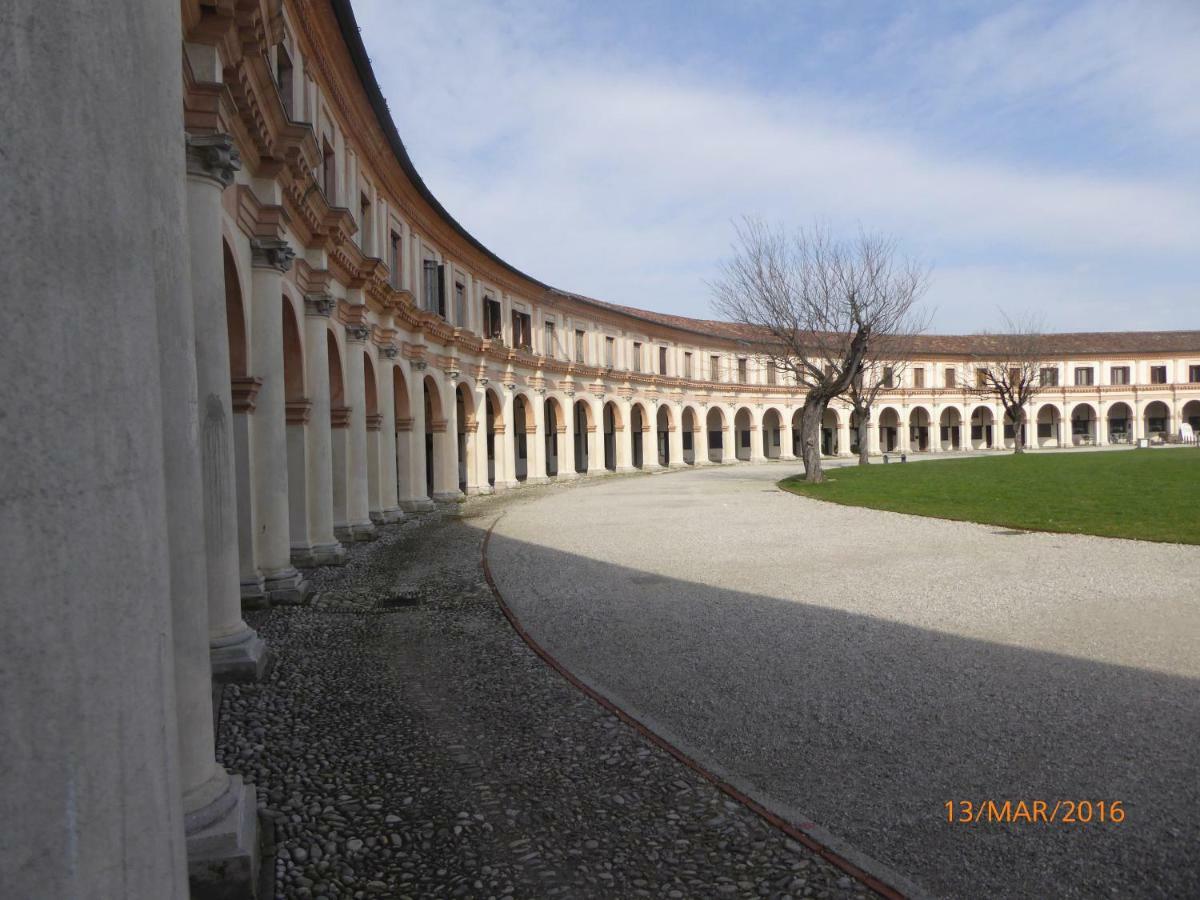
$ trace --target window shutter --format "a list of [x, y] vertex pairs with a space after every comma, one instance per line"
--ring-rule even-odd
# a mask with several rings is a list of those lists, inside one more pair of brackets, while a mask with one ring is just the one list
[[438, 308], [437, 312], [444, 318], [446, 314], [446, 266], [439, 264], [437, 267], [438, 278], [437, 285], [437, 298]]

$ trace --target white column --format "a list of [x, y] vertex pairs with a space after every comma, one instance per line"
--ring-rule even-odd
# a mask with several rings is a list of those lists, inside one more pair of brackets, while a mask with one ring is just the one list
[[588, 403], [589, 416], [586, 433], [588, 455], [587, 460], [587, 475], [603, 474], [605, 471], [603, 417], [603, 407]]
[[274, 238], [255, 238], [251, 242], [253, 264], [251, 310], [251, 356], [253, 368], [262, 381], [251, 423], [252, 439], [251, 484], [255, 497], [255, 559], [264, 579], [264, 589], [272, 602], [301, 602], [308, 593], [308, 584], [291, 563], [287, 459], [287, 450], [282, 322], [283, 312], [282, 275], [290, 266], [294, 253], [285, 240]]
[[[575, 468], [575, 409], [573, 396], [567, 395], [562, 403], [563, 413], [563, 421], [560, 425], [561, 430], [558, 436], [558, 480], [568, 480], [580, 477]], [[569, 348], [570, 352], [574, 353], [573, 344]]]
[[433, 436], [434, 470], [434, 489], [433, 500], [439, 502], [451, 502], [461, 499], [463, 495], [459, 488], [457, 411], [453, 377], [446, 376], [443, 383], [441, 400], [443, 412], [443, 422], [435, 423]]
[[427, 430], [424, 399], [424, 381], [426, 370], [424, 362], [419, 362], [411, 367], [406, 383], [409, 391], [409, 409], [411, 417], [405, 441], [405, 428], [398, 429], [398, 458], [401, 464], [406, 463], [406, 484], [408, 497], [400, 497], [401, 508], [406, 511], [432, 510], [433, 504], [428, 494], [426, 471], [426, 442]]
[[305, 297], [305, 354], [309, 398], [312, 404], [306, 431], [307, 447], [308, 527], [315, 563], [323, 565], [339, 565], [345, 562], [345, 550], [334, 534], [333, 472], [328, 345], [328, 324], [335, 302], [329, 294], [315, 293]]
[[614, 407], [619, 414], [620, 420], [618, 424], [614, 419], [614, 435], [613, 433], [615, 471], [619, 473], [633, 471], [632, 438], [632, 415], [630, 402], [624, 399], [614, 400]]
[[381, 418], [378, 443], [380, 510], [383, 522], [394, 523], [404, 517], [398, 503], [396, 422], [393, 373], [396, 350], [394, 346], [389, 346], [381, 350], [377, 396]]
[[474, 493], [489, 494], [493, 491], [488, 479], [487, 437], [488, 438], [486, 379], [481, 382], [477, 382], [473, 396], [474, 404], [474, 433], [468, 435], [468, 440], [473, 448], [472, 459], [473, 465], [468, 474], [468, 493], [474, 486]]
[[[502, 391], [502, 413], [503, 423], [499, 426], [494, 438], [497, 446], [496, 473], [496, 488], [512, 489], [518, 485], [516, 474], [516, 449], [517, 439], [514, 418], [514, 385], [505, 384]], [[503, 453], [498, 449], [503, 446]]]
[[868, 453], [871, 455], [878, 455], [881, 453], [880, 424], [876, 419], [868, 420], [867, 429]]
[[544, 444], [545, 424], [545, 407], [542, 394], [535, 394], [535, 399], [526, 404], [527, 420], [527, 483], [538, 483], [547, 481], [545, 466], [545, 448]]
[[1098, 446], [1103, 446], [1108, 444], [1109, 440], [1107, 417], [1107, 411], [1103, 401], [1098, 401], [1096, 405], [1097, 415], [1097, 419], [1095, 429], [1096, 442]]
[[[669, 426], [668, 437], [669, 458], [668, 463], [668, 468], [681, 468], [686, 466], [683, 453], [682, 428], [682, 413], [677, 407], [675, 417]], [[693, 453], [695, 446], [695, 442], [693, 437]]]
[[[697, 466], [710, 465], [709, 454], [710, 450], [709, 443], [709, 436], [706, 416], [698, 415], [694, 419], [696, 428], [693, 434], [694, 461]], [[700, 413], [706, 413], [707, 409], [701, 408]]]
[[230, 360], [221, 233], [221, 198], [224, 188], [232, 183], [236, 164], [232, 139], [227, 135], [188, 136], [187, 206], [190, 272], [199, 417], [200, 465], [203, 488], [203, 518], [206, 570], [207, 619], [213, 674], [217, 679], [256, 680], [261, 676], [266, 659], [266, 645], [242, 618], [232, 400], [230, 378]]
[[367, 435], [364, 357], [371, 331], [367, 325], [349, 325], [346, 329], [346, 351], [344, 363], [344, 372], [349, 417], [346, 432], [347, 489], [346, 498], [347, 523], [353, 540], [372, 540], [375, 535], [375, 528], [369, 514], [367, 458]]
[[[837, 436], [837, 455], [840, 457], [847, 457], [851, 456], [851, 438], [850, 417], [848, 413], [843, 417], [838, 417]], [[789, 438], [791, 428], [792, 427], [788, 426]]]
[[761, 415], [756, 417], [751, 413], [750, 436], [750, 457], [749, 461], [753, 463], [765, 461], [763, 450], [762, 421]]

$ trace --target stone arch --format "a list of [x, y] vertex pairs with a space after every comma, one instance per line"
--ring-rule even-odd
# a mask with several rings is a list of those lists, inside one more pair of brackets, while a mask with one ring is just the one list
[[1036, 448], [1047, 446], [1065, 446], [1065, 438], [1062, 411], [1058, 404], [1048, 402], [1040, 405], [1037, 410], [1034, 429], [1031, 435], [1028, 431], [1026, 437], [1029, 446]]
[[586, 474], [589, 469], [592, 455], [594, 451], [596, 429], [595, 414], [589, 402], [581, 398], [573, 401], [572, 431], [571, 440], [573, 467], [576, 474]]
[[1163, 401], [1155, 400], [1145, 405], [1142, 416], [1145, 436], [1153, 440], [1163, 440], [1172, 433], [1172, 419], [1169, 406]]
[[546, 476], [557, 476], [562, 468], [560, 464], [560, 455], [565, 449], [566, 422], [563, 403], [555, 395], [546, 395], [543, 402], [545, 459]]
[[939, 416], [936, 445], [940, 450], [953, 451], [965, 449], [963, 413], [959, 407], [953, 405], [944, 407]]
[[664, 401], [659, 403], [655, 416], [655, 427], [657, 454], [657, 458], [659, 466], [668, 467], [672, 461], [670, 453], [670, 435], [675, 427], [674, 417], [670, 408], [670, 404]]
[[902, 441], [902, 423], [899, 411], [895, 407], [887, 406], [881, 409], [878, 419], [879, 439], [880, 450], [885, 453], [892, 452], [901, 452], [906, 446]]
[[645, 439], [644, 434], [651, 430], [650, 420], [644, 404], [640, 401], [636, 401], [631, 404], [630, 413], [631, 449], [631, 463], [634, 468], [642, 469], [645, 462]]
[[469, 479], [468, 474], [474, 470], [476, 452], [473, 437], [478, 427], [476, 420], [473, 392], [466, 383], [460, 381], [454, 388], [456, 415], [456, 429], [455, 440], [459, 490], [466, 494]]
[[530, 474], [529, 441], [529, 434], [535, 432], [535, 422], [531, 402], [527, 395], [521, 392], [514, 392], [512, 404], [512, 422], [513, 440], [511, 445], [513, 449], [515, 478], [519, 482], [525, 482]]
[[1189, 424], [1195, 434], [1200, 435], [1200, 400], [1190, 400], [1184, 404], [1181, 410], [1181, 424]]
[[784, 417], [781, 411], [775, 407], [768, 407], [763, 412], [760, 426], [762, 438], [764, 456], [769, 459], [779, 459], [783, 454], [783, 433]]
[[694, 407], [686, 404], [681, 411], [680, 420], [682, 455], [684, 464], [695, 465], [698, 461], [697, 436], [701, 430], [700, 419]]
[[602, 406], [603, 452], [605, 469], [609, 471], [616, 471], [618, 466], [618, 436], [624, 433], [624, 424], [620, 409], [614, 401], [608, 401]]
[[227, 241], [222, 241], [227, 328], [229, 347], [231, 378], [245, 378], [248, 374], [248, 352], [246, 314], [241, 280], [235, 257]]
[[921, 405], [913, 407], [909, 412], [908, 421], [908, 443], [906, 447], [902, 438], [902, 449], [907, 449], [911, 451], [924, 452], [929, 451], [932, 446], [932, 432], [933, 418], [929, 409]]
[[348, 498], [349, 460], [348, 434], [350, 410], [347, 404], [345, 379], [341, 348], [336, 335], [330, 327], [326, 332], [330, 404], [331, 450], [333, 509], [335, 530], [349, 528]]
[[382, 463], [396, 465], [398, 494], [402, 500], [408, 501], [414, 497], [411, 469], [415, 452], [413, 441], [417, 438], [413, 433], [413, 421], [407, 377], [400, 365], [393, 363], [389, 366], [392, 383], [392, 397], [396, 443], [396, 460]]
[[[282, 321], [283, 361], [285, 392], [285, 398], [288, 403], [307, 402], [305, 398], [305, 376], [304, 353], [300, 329], [293, 305], [285, 296], [281, 309]], [[289, 420], [293, 411], [289, 408]]]
[[970, 445], [972, 449], [994, 449], [997, 445], [996, 423], [994, 413], [990, 407], [978, 404], [971, 412], [970, 425]]
[[1107, 412], [1107, 419], [1108, 441], [1111, 444], [1131, 443], [1134, 435], [1134, 417], [1132, 407], [1127, 402], [1118, 401], [1109, 406]]
[[1098, 442], [1098, 414], [1091, 403], [1081, 402], [1074, 405], [1070, 410], [1069, 429], [1069, 444], [1073, 446], [1084, 445], [1092, 445]]
[[[821, 454], [825, 456], [835, 456], [843, 449], [839, 446], [839, 429], [840, 421], [837, 409], [829, 405], [822, 414], [820, 434], [821, 434]], [[796, 429], [799, 430], [799, 411], [796, 415]]]
[[707, 430], [709, 457], [710, 462], [721, 463], [727, 456], [727, 452], [733, 448], [726, 446], [730, 439], [726, 432], [726, 417], [724, 411], [718, 406], [714, 405], [708, 408], [704, 418], [704, 426]]
[[755, 426], [753, 414], [748, 407], [743, 406], [737, 409], [733, 422], [735, 459], [749, 462], [752, 452], [751, 432]]

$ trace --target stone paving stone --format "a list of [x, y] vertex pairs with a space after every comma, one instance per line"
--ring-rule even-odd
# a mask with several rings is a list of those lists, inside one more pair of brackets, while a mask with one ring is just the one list
[[[348, 566], [315, 571], [312, 580], [320, 595], [309, 607], [282, 607], [247, 615], [278, 657], [266, 682], [225, 688], [217, 752], [222, 763], [256, 785], [263, 814], [275, 825], [275, 897], [355, 897], [667, 897], [856, 898], [872, 896], [866, 888], [758, 819], [570, 686], [529, 651], [503, 618], [481, 572], [480, 546], [489, 518], [462, 519], [434, 511], [382, 529], [379, 541], [352, 547]], [[495, 499], [473, 504], [487, 518], [510, 500]], [[377, 601], [400, 596], [404, 604], [380, 609]]]

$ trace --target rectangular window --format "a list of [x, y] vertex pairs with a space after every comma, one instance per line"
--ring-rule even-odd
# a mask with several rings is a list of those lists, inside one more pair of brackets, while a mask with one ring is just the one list
[[[710, 380], [713, 382], [721, 382], [720, 367], [720, 358], [717, 354], [710, 356]], [[1200, 367], [1195, 368], [1200, 369]]]
[[976, 368], [976, 388], [980, 389], [988, 387], [988, 370], [984, 368]]
[[1094, 384], [1094, 371], [1092, 367], [1076, 367], [1074, 374], [1074, 382], [1076, 386], [1090, 386]]
[[684, 431], [682, 434], [682, 448], [685, 452], [693, 450], [693, 433], [690, 431]]
[[336, 156], [333, 148], [327, 139], [323, 139], [322, 156], [322, 187], [327, 203], [331, 206], [336, 204], [335, 190], [336, 186]]
[[1125, 365], [1120, 367], [1112, 367], [1110, 371], [1110, 384], [1115, 385], [1128, 385], [1130, 382], [1130, 368]]
[[1200, 383], [1200, 365], [1191, 365], [1189, 368], [1189, 383], [1195, 384]]
[[956, 386], [956, 370], [952, 368], [948, 368], [944, 370], [944, 387], [948, 389], [954, 389]]
[[1164, 364], [1160, 366], [1150, 366], [1150, 384], [1167, 384], [1167, 368]]
[[284, 44], [277, 45], [276, 79], [283, 107], [288, 120], [294, 120], [293, 108], [294, 104], [293, 91], [293, 67], [291, 58]]
[[1059, 383], [1059, 371], [1057, 367], [1044, 367], [1039, 369], [1039, 381], [1042, 386], [1047, 387], [1056, 387]]
[[391, 231], [389, 239], [389, 283], [394, 289], [399, 289], [401, 282], [401, 276], [402, 254], [400, 249], [402, 237], [395, 231]]
[[438, 295], [440, 268], [436, 261], [427, 259], [423, 261], [423, 273], [422, 292], [424, 309], [431, 312], [437, 313], [439, 308]]
[[454, 322], [458, 327], [466, 327], [466, 294], [464, 284], [455, 281], [455, 317]]
[[659, 363], [658, 374], [663, 376], [667, 375], [668, 347], [659, 347]]
[[607, 368], [612, 369], [615, 363], [615, 339], [612, 337], [605, 337], [605, 364]]
[[691, 352], [684, 352], [684, 377], [690, 380], [693, 376], [693, 356]]
[[915, 367], [913, 370], [913, 384], [914, 388], [925, 388], [925, 369], [922, 367]]
[[553, 322], [547, 321], [544, 324], [544, 340], [543, 355], [549, 357], [557, 358], [557, 352], [555, 332], [555, 326]]
[[513, 310], [511, 316], [514, 348], [531, 351], [532, 331], [532, 320], [529, 314]]
[[502, 338], [502, 308], [500, 302], [490, 297], [484, 297], [483, 304], [483, 336], [488, 339]]
[[769, 385], [775, 385], [777, 382], [776, 366], [774, 361], [768, 361], [766, 365], [766, 383]]
[[738, 359], [737, 363], [738, 383], [744, 384], [747, 383], [747, 359], [743, 357]]
[[894, 368], [892, 367], [884, 367], [882, 385], [884, 389], [892, 389], [896, 386]]
[[1021, 384], [1023, 380], [1022, 369], [1015, 367], [1008, 369], [1008, 381], [1011, 386], [1016, 386]]
[[359, 246], [365, 255], [371, 256], [374, 252], [373, 243], [373, 218], [371, 208], [371, 204], [368, 193], [364, 192], [360, 194], [359, 208], [358, 231]]
[[585, 331], [576, 329], [575, 334], [575, 362], [581, 364], [585, 363], [585, 342], [586, 338]]
[[642, 370], [642, 343], [635, 341], [633, 344], [633, 349], [632, 370], [636, 373], [640, 373]]

